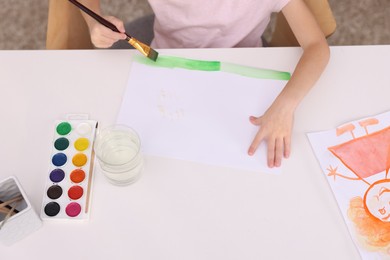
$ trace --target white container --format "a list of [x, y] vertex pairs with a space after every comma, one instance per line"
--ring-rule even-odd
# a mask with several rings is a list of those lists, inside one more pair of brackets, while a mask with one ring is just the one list
[[[2, 225], [0, 232], [0, 242], [6, 245], [11, 245], [25, 237], [40, 228], [42, 224], [41, 220], [36, 213], [28, 200], [26, 195], [16, 177], [11, 176], [0, 182], [0, 200], [4, 202], [11, 199], [21, 195], [22, 199], [16, 204], [10, 204], [10, 206], [16, 205], [15, 209], [18, 211], [17, 213], [5, 220], [5, 214], [2, 213], [0, 216], [0, 225]], [[6, 222], [3, 224], [4, 220]]]

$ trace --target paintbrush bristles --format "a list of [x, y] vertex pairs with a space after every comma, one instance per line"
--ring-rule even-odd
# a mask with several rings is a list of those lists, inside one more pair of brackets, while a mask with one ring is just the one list
[[151, 48], [147, 57], [152, 60], [155, 61], [157, 60], [158, 56], [158, 52]]

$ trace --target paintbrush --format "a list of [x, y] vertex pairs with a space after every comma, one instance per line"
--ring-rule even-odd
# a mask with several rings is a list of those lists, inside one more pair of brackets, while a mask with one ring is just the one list
[[[90, 164], [89, 176], [88, 180], [86, 201], [85, 212], [86, 213], [88, 213], [89, 209], [90, 199], [92, 182], [92, 178], [94, 163], [95, 156], [95, 152], [94, 148], [95, 142], [93, 142], [92, 146], [92, 150]], [[96, 131], [98, 127], [98, 124], [96, 124], [95, 129], [96, 127]], [[96, 136], [96, 132], [95, 130], [95, 134]]]
[[0, 225], [0, 231], [2, 228], [8, 220], [12, 215], [14, 211], [15, 207], [16, 209], [16, 204], [13, 206], [12, 206], [11, 210], [7, 213], [4, 219]]
[[5, 202], [1, 201], [0, 206], [0, 208], [3, 208], [9, 206], [9, 204], [19, 201], [24, 198], [21, 196], [23, 195], [19, 195], [19, 196], [13, 198], [6, 201]]
[[[126, 37], [127, 35], [126, 41], [136, 49], [138, 50], [144, 55], [150, 59], [154, 61], [156, 61], [156, 60], [158, 56], [158, 52], [157, 52], [149, 46], [145, 44], [133, 37], [129, 35], [125, 32]], [[120, 32], [115, 25], [105, 19], [77, 1], [75, 0], [68, 0], [89, 15], [101, 24], [105, 26], [113, 31], [120, 33]]]
[[22, 195], [20, 195], [7, 201], [1, 203], [0, 205], [0, 209], [2, 208], [6, 208], [6, 206], [12, 203], [14, 203], [14, 204], [11, 208], [6, 214], [5, 218], [4, 219], [0, 225], [0, 231], [2, 228], [11, 216], [16, 213], [15, 210], [15, 209], [19, 202], [23, 199]]
[[[5, 205], [9, 203], [8, 202], [4, 203], [4, 201], [0, 200], [0, 211], [1, 211], [5, 210], [8, 214], [8, 210], [10, 210], [12, 207], [8, 205]], [[19, 211], [15, 209], [14, 212], [16, 213], [20, 212]], [[6, 208], [7, 210], [6, 210], [2, 208]]]

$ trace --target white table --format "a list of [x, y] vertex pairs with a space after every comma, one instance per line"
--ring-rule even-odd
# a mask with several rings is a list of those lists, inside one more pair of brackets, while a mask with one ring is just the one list
[[[352, 120], [390, 110], [390, 46], [366, 46], [362, 47], [332, 47], [330, 62], [322, 77], [301, 104], [296, 113], [291, 158], [283, 162], [283, 171], [281, 175], [261, 174], [170, 159], [146, 156], [146, 166], [143, 177], [132, 186], [118, 187], [109, 184], [99, 172], [95, 173], [90, 222], [45, 222], [41, 229], [10, 247], [0, 245], [0, 259], [134, 259], [141, 260], [224, 259], [358, 259], [359, 255], [351, 239], [324, 175], [320, 169], [306, 136], [305, 132], [329, 129]], [[53, 122], [69, 113], [87, 113], [104, 127], [115, 122], [130, 69], [133, 50], [92, 50], [88, 51], [0, 51], [0, 159], [0, 180], [10, 175], [17, 175], [37, 213], [40, 209], [50, 160]], [[298, 47], [297, 48], [159, 50], [160, 54], [173, 55], [206, 60], [217, 60], [292, 72], [302, 52]]]

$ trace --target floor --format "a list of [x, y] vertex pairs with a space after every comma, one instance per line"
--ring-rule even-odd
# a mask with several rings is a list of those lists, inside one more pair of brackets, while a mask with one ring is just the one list
[[[328, 39], [329, 45], [367, 45], [390, 44], [390, 0], [329, 0], [332, 9], [338, 26], [336, 32]], [[45, 49], [45, 37], [47, 25], [48, 1], [40, 0], [1, 0], [0, 17], [0, 50], [14, 50]], [[130, 21], [152, 11], [146, 0], [119, 0], [113, 1], [105, 0], [101, 0], [103, 13], [116, 16], [125, 21]], [[265, 34], [269, 35], [272, 30], [273, 20]]]

